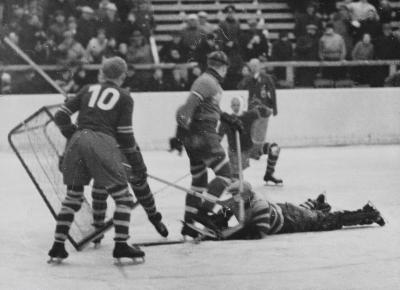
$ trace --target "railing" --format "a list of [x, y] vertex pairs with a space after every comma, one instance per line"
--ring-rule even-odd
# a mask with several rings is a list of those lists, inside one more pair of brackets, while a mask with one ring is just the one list
[[[262, 63], [262, 67], [266, 67], [270, 68], [277, 67], [286, 67], [286, 81], [294, 83], [295, 73], [295, 68], [304, 67], [315, 67], [319, 68], [326, 67], [344, 67], [367, 66], [389, 66], [389, 74], [394, 74], [397, 70], [397, 66], [400, 66], [400, 60], [370, 60], [366, 61], [287, 61], [283, 62], [277, 61], [266, 62]], [[135, 64], [134, 66], [136, 70], [143, 70], [164, 69], [169, 70], [177, 68], [188, 69], [195, 67], [198, 63], [192, 62], [191, 63], [179, 64], [171, 63], [149, 64]], [[23, 71], [29, 69], [30, 65], [0, 65], [0, 71]], [[59, 65], [42, 65], [41, 68], [46, 71], [56, 71], [64, 69]], [[98, 70], [101, 65], [95, 64], [84, 65], [85, 70]]]

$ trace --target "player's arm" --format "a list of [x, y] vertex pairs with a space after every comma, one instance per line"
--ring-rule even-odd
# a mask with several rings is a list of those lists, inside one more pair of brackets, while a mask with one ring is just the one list
[[131, 97], [123, 98], [123, 101], [121, 105], [120, 118], [117, 125], [116, 132], [116, 138], [121, 150], [124, 154], [130, 164], [134, 163], [134, 155], [138, 149], [137, 146], [133, 131], [132, 123], [133, 109], [134, 103], [133, 105], [133, 100]]
[[193, 115], [197, 107], [206, 99], [211, 97], [218, 92], [215, 90], [214, 85], [205, 79], [202, 79], [200, 76], [193, 84], [188, 98], [185, 104], [179, 108], [176, 116], [178, 125], [183, 128], [188, 129], [193, 118]]
[[277, 107], [276, 92], [276, 88], [274, 80], [269, 76], [267, 76], [267, 85], [269, 89], [270, 93], [271, 100], [272, 102], [272, 106], [273, 114], [275, 117], [278, 113]]
[[68, 139], [72, 136], [75, 131], [76, 131], [77, 127], [76, 125], [72, 123], [71, 119], [71, 115], [72, 115], [80, 109], [81, 97], [87, 89], [83, 88], [76, 96], [68, 99], [58, 110], [55, 114], [55, 122], [58, 127], [63, 135]]

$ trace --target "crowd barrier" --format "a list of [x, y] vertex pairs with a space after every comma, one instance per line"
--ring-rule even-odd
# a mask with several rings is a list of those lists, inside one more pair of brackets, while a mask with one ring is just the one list
[[[346, 145], [375, 144], [400, 144], [400, 89], [394, 88], [356, 88], [352, 89], [312, 89], [278, 90], [277, 94], [279, 115], [270, 119], [267, 140], [276, 142], [285, 147], [302, 146], [323, 146]], [[186, 100], [187, 92], [160, 92], [158, 93], [141, 93], [133, 94], [135, 105], [133, 120], [133, 124], [136, 137], [143, 150], [153, 150], [166, 149], [168, 145], [168, 138], [174, 135], [176, 126], [175, 113], [177, 109]], [[8, 148], [6, 136], [10, 129], [42, 106], [63, 102], [63, 97], [59, 95], [10, 95], [0, 98], [0, 114], [1, 118], [0, 131], [0, 150]], [[223, 110], [230, 112], [230, 100], [234, 97], [240, 97], [245, 107], [247, 103], [247, 93], [243, 91], [226, 91], [221, 104]]]

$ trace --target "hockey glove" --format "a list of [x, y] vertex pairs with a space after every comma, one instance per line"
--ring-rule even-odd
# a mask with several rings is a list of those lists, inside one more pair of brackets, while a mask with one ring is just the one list
[[257, 107], [259, 113], [261, 117], [266, 118], [270, 117], [272, 113], [272, 110], [265, 106], [261, 105]]
[[242, 121], [237, 117], [232, 115], [230, 115], [224, 112], [224, 113], [221, 114], [221, 122], [225, 122], [232, 130], [242, 132], [244, 128], [243, 127]]

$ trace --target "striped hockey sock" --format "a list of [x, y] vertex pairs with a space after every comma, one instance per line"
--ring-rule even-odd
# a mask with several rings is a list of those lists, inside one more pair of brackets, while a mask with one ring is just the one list
[[67, 238], [68, 233], [72, 223], [74, 219], [75, 212], [77, 212], [81, 207], [83, 200], [83, 187], [71, 187], [67, 189], [67, 193], [62, 205], [61, 209], [57, 217], [57, 223], [55, 233], [55, 241], [57, 242], [64, 243]]
[[138, 201], [144, 209], [148, 217], [150, 218], [155, 215], [157, 211], [154, 198], [150, 188], [146, 180], [142, 183], [131, 184], [133, 191]]
[[108, 194], [105, 188], [94, 186], [92, 190], [92, 202], [93, 222], [93, 226], [97, 228], [104, 227], [107, 208], [107, 200]]
[[114, 200], [116, 205], [115, 211], [113, 217], [114, 226], [115, 230], [115, 239], [114, 237], [115, 242], [126, 242], [129, 238], [129, 228], [131, 212], [134, 203], [132, 195], [129, 192], [127, 185], [118, 185], [107, 190], [111, 196]]

